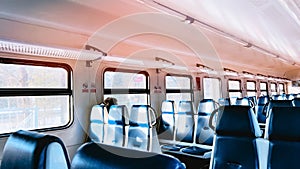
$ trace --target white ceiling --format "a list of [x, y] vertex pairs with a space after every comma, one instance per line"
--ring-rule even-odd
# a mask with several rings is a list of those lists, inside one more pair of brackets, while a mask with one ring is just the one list
[[[202, 63], [217, 70], [226, 67], [239, 71], [247, 71], [281, 77], [293, 77], [299, 68], [295, 63], [300, 65], [300, 24], [299, 2], [295, 0], [253, 0], [249, 1], [243, 0], [159, 0], [154, 1], [148, 0], [17, 0], [0, 0], [0, 39], [30, 43], [49, 46], [65, 47], [82, 49], [87, 44], [92, 45], [114, 56], [134, 59], [153, 60], [157, 56], [166, 58], [180, 66], [195, 67], [196, 63]], [[182, 21], [186, 18], [182, 14], [192, 17], [199, 21], [192, 24], [186, 24]], [[257, 48], [272, 52], [281, 59], [261, 52]], [[162, 6], [162, 4], [179, 12], [179, 14]], [[248, 43], [252, 44], [250, 48], [243, 46]], [[207, 27], [216, 28], [208, 31]], [[210, 25], [203, 27], [203, 23]], [[153, 56], [150, 55], [153, 50]], [[289, 72], [293, 72], [290, 76]]]

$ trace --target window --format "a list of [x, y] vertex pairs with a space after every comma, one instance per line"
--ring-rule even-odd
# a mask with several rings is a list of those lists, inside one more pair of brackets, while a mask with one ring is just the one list
[[26, 60], [19, 60], [2, 58], [0, 61], [0, 134], [13, 132], [20, 129], [28, 130], [43, 129], [53, 129], [65, 127], [70, 123], [72, 118], [71, 115], [72, 90], [71, 85], [71, 68], [65, 64], [45, 62], [41, 62]]
[[192, 87], [191, 77], [189, 76], [170, 75], [167, 75], [165, 78], [166, 92], [166, 99], [169, 100], [173, 100], [175, 101], [175, 105], [178, 105], [179, 101], [184, 100], [191, 101], [192, 99], [193, 92]]
[[149, 104], [149, 96], [150, 92], [149, 87], [149, 76], [147, 72], [142, 71], [142, 72], [130, 70], [108, 68], [108, 69], [105, 70], [104, 75], [104, 98], [110, 97], [114, 97], [118, 100], [118, 104], [122, 105], [126, 105], [128, 109], [130, 109], [132, 105], [142, 104], [145, 105]]
[[279, 87], [279, 94], [284, 94], [285, 93], [284, 88], [284, 84], [281, 84], [280, 82]]
[[263, 96], [267, 96], [268, 95], [268, 91], [267, 84], [266, 82], [260, 82], [260, 95]]
[[275, 83], [271, 83], [271, 91], [272, 95], [277, 95], [277, 85]]
[[204, 95], [204, 99], [212, 99], [216, 101], [218, 101], [218, 99], [222, 97], [221, 90], [221, 84], [220, 79], [216, 78], [203, 78], [203, 87]]
[[246, 83], [247, 87], [246, 85], [247, 89], [247, 95], [248, 97], [252, 96], [256, 96], [256, 82], [254, 81], [247, 81]]
[[229, 97], [238, 97], [238, 98], [242, 97], [241, 85], [241, 81], [237, 80], [230, 80], [229, 79], [228, 84]]

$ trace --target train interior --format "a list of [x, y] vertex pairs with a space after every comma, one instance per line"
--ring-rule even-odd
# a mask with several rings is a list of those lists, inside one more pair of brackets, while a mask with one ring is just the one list
[[[298, 131], [300, 104], [300, 2], [296, 0], [203, 1], [187, 0], [24, 0], [0, 0], [0, 153], [1, 169], [18, 168], [105, 168], [209, 168], [213, 169], [236, 168], [297, 168], [300, 149], [300, 136]], [[105, 101], [108, 98], [113, 99], [113, 105], [108, 107]]]

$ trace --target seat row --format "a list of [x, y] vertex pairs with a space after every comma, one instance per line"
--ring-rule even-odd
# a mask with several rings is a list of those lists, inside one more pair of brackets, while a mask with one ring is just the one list
[[[175, 110], [174, 101], [170, 100], [166, 100], [162, 102], [160, 121], [158, 136], [162, 145], [161, 147], [163, 152], [171, 151], [175, 151], [190, 154], [190, 155], [203, 156], [207, 152], [211, 151], [211, 147], [213, 142], [214, 131], [209, 127], [209, 118], [211, 114], [217, 107], [216, 103], [211, 99], [205, 99], [200, 102], [196, 112], [194, 105], [192, 101], [180, 101], [178, 107], [178, 111]], [[207, 158], [211, 158], [209, 154]]]
[[294, 169], [299, 168], [298, 158], [300, 154], [300, 134], [298, 129], [298, 125], [300, 121], [300, 107], [274, 107], [270, 112], [267, 122], [266, 130], [264, 138], [261, 138], [262, 133], [259, 127], [259, 125], [252, 108], [248, 106], [227, 106], [223, 107], [220, 107], [218, 113], [214, 141], [214, 146], [212, 155], [211, 166], [212, 169], [234, 168], [254, 168], [267, 169], [265, 168], [274, 169], [285, 168]]
[[144, 151], [140, 151], [131, 149], [92, 142], [89, 142], [82, 145], [77, 151], [71, 163], [69, 159], [68, 153], [61, 139], [55, 136], [42, 134], [37, 132], [25, 131], [20, 130], [10, 135], [4, 147], [3, 156], [1, 163], [1, 169], [79, 169], [97, 169], [101, 168], [110, 169], [124, 169], [129, 168], [133, 169], [148, 168], [183, 169], [185, 169], [185, 165], [175, 158], [167, 155]]
[[110, 108], [109, 113], [104, 105], [94, 105], [92, 108], [90, 118], [90, 129], [89, 133], [90, 139], [94, 142], [106, 144], [116, 146], [142, 150], [156, 152], [160, 152], [156, 129], [155, 127], [156, 119], [155, 113], [153, 109], [148, 105], [133, 105], [129, 114], [126, 105], [112, 105]]

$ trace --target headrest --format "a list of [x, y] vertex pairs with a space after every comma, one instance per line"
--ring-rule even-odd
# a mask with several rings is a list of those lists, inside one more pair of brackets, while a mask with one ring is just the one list
[[95, 123], [106, 123], [104, 124], [108, 123], [108, 114], [107, 109], [104, 104], [103, 106], [102, 104], [100, 105], [94, 105], [92, 108], [90, 116], [90, 122]]
[[90, 143], [86, 143], [79, 148], [74, 157], [72, 163], [72, 169], [83, 169], [81, 168], [96, 169], [102, 168], [109, 169], [121, 169], [128, 168], [132, 169], [149, 168], [184, 169], [185, 167], [179, 160], [171, 156], [163, 154], [158, 154], [150, 152], [128, 149], [121, 147], [116, 147], [102, 144]]
[[173, 100], [166, 100], [162, 102], [161, 112], [164, 113], [173, 114], [175, 113], [174, 102]]
[[63, 143], [58, 137], [53, 136], [49, 135], [46, 135], [39, 133], [20, 130], [10, 135], [5, 145], [3, 153], [3, 157], [1, 165], [1, 168], [10, 168], [19, 169], [23, 168], [30, 169], [44, 169], [46, 165], [46, 159], [48, 146], [52, 143], [58, 143], [61, 147], [63, 151], [65, 157], [65, 161], [69, 169], [70, 163], [68, 157], [67, 152]]
[[178, 114], [181, 114], [194, 115], [195, 113], [194, 109], [195, 111], [194, 105], [192, 101], [180, 101], [178, 107]]
[[272, 98], [274, 100], [284, 100], [286, 98], [282, 95], [273, 95]]
[[250, 100], [248, 101], [252, 101], [255, 106], [257, 103], [257, 97], [255, 96], [251, 96], [247, 98]]
[[219, 104], [223, 106], [227, 106], [231, 105], [230, 100], [230, 98], [220, 98], [218, 101]]
[[266, 105], [264, 104], [268, 103], [269, 99], [269, 97], [267, 96], [260, 96], [258, 99], [258, 105]]
[[250, 106], [249, 99], [247, 98], [237, 98], [236, 101], [236, 105], [246, 106]]
[[108, 123], [110, 124], [127, 125], [129, 124], [129, 117], [127, 107], [124, 105], [111, 105], [108, 117]]
[[204, 99], [200, 101], [198, 107], [198, 115], [207, 116], [205, 115], [210, 115], [213, 111], [214, 110], [216, 109], [216, 105], [213, 99]]
[[261, 136], [261, 132], [256, 118], [251, 107], [249, 106], [226, 106], [224, 107], [220, 107], [219, 110], [217, 118], [216, 130], [216, 134], [219, 135], [235, 136], [254, 137], [259, 137]]
[[132, 105], [130, 115], [129, 122], [131, 126], [135, 126], [150, 127], [149, 112], [149, 106], [147, 105]]
[[266, 137], [270, 140], [276, 140], [295, 141], [300, 141], [300, 132], [299, 128], [300, 120], [300, 107], [274, 107], [271, 111], [269, 118], [267, 122], [267, 127]]

